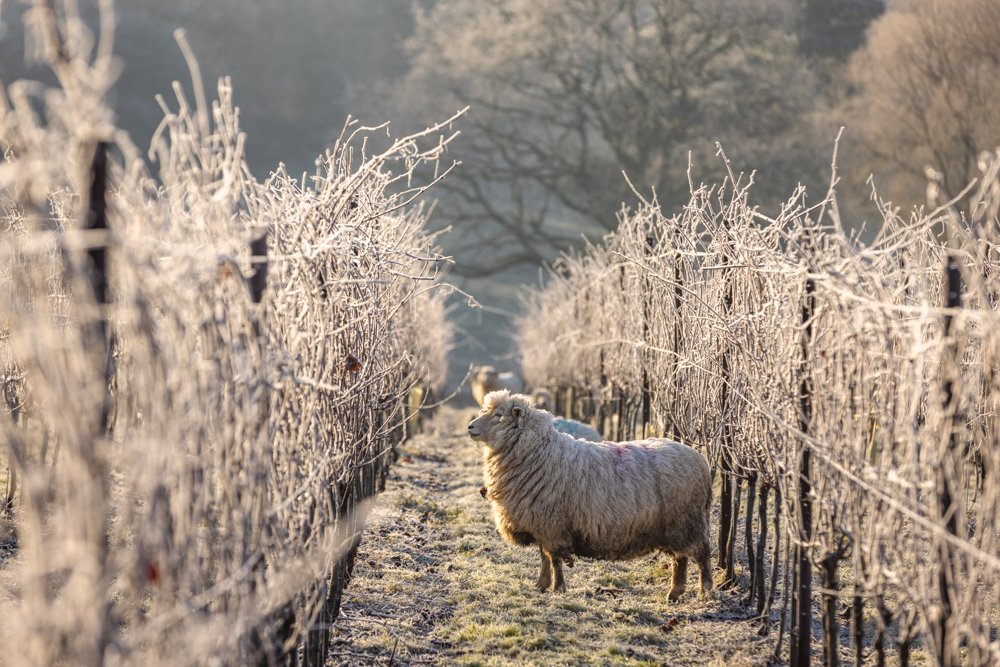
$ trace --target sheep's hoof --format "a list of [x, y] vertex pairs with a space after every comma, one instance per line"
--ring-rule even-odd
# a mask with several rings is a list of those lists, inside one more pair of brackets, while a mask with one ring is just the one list
[[551, 587], [551, 582], [547, 581], [539, 580], [535, 585], [535, 587], [538, 591], [543, 593], [548, 592]]
[[564, 583], [560, 583], [553, 587], [553, 592], [564, 592], [566, 591], [566, 587]]
[[668, 594], [668, 600], [671, 602], [675, 602], [684, 594], [686, 589], [683, 587], [676, 587], [672, 588]]

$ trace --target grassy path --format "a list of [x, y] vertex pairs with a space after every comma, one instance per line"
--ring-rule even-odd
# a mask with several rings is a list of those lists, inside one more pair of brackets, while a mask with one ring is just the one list
[[760, 638], [734, 592], [716, 592], [704, 600], [697, 595], [696, 566], [689, 571], [688, 593], [676, 604], [666, 602], [669, 574], [667, 557], [652, 556], [621, 564], [578, 559], [575, 568], [566, 571], [567, 593], [541, 594], [533, 588], [539, 564], [538, 549], [509, 546], [496, 535], [490, 519], [488, 502], [481, 497], [480, 449], [464, 433], [473, 411], [442, 407], [427, 433], [406, 443], [366, 531], [332, 642], [331, 665], [413, 664], [458, 665], [652, 665], [745, 666], [766, 664], [772, 638]]

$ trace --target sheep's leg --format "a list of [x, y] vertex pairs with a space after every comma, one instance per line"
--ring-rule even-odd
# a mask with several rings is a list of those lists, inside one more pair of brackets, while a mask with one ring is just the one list
[[688, 557], [675, 555], [674, 560], [672, 583], [672, 587], [668, 595], [669, 601], [675, 601], [683, 595], [686, 589], [687, 569]]
[[551, 555], [552, 569], [554, 577], [552, 590], [556, 592], [565, 592], [566, 589], [563, 575], [562, 562], [562, 558], [557, 555]]
[[696, 555], [697, 560], [700, 572], [700, 591], [702, 595], [708, 594], [713, 588], [712, 568], [710, 563], [711, 549], [706, 538], [699, 546]]
[[538, 580], [536, 586], [539, 591], [545, 592], [550, 589], [552, 581], [551, 575], [552, 567], [552, 559], [549, 553], [540, 547], [541, 557], [541, 568]]

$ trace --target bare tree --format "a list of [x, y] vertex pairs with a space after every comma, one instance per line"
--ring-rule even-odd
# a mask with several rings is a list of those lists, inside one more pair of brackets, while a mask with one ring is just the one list
[[843, 0], [834, 3], [827, 0], [801, 0], [802, 9], [799, 21], [800, 49], [803, 53], [812, 56], [844, 61], [861, 45], [868, 25], [885, 11], [885, 0]]
[[903, 172], [898, 191], [887, 194], [909, 196], [911, 201], [922, 201], [926, 182], [925, 168], [930, 166], [946, 200], [956, 196], [980, 173], [980, 153], [1000, 143], [1000, 91], [995, 84], [1000, 74], [1000, 4], [992, 0], [908, 0], [883, 15], [870, 29], [866, 45], [853, 57], [851, 79], [858, 91], [852, 102], [851, 127], [856, 128], [861, 149], [869, 158], [866, 169]]
[[[440, 215], [455, 225], [465, 242], [456, 251], [472, 250], [480, 261], [467, 262], [467, 273], [480, 274], [550, 258], [554, 250], [579, 241], [581, 232], [604, 233], [615, 226], [614, 211], [630, 196], [622, 171], [643, 188], [655, 188], [662, 203], [681, 204], [689, 193], [688, 157], [693, 156], [695, 179], [708, 176], [717, 139], [732, 147], [736, 165], [752, 156], [768, 183], [780, 183], [784, 191], [803, 177], [794, 127], [811, 99], [814, 81], [797, 53], [794, 33], [795, 4], [781, 0], [750, 2], [731, 0], [558, 0], [554, 2], [441, 0], [428, 12], [418, 13], [415, 37], [411, 42], [413, 66], [403, 89], [403, 102], [411, 108], [420, 99], [435, 112], [471, 106], [462, 135], [450, 150], [463, 164], [447, 187]], [[765, 200], [774, 191], [763, 185], [755, 191]]]

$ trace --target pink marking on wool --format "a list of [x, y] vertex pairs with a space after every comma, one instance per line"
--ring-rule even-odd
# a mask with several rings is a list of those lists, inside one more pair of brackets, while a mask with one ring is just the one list
[[623, 460], [627, 456], [628, 452], [628, 448], [623, 444], [617, 444], [613, 446], [613, 454], [615, 458], [619, 460]]

